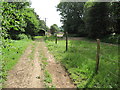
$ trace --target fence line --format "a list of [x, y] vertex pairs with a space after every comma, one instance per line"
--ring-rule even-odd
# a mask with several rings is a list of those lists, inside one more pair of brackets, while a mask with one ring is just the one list
[[[99, 64], [100, 60], [100, 39], [97, 39], [97, 48], [96, 61], [95, 73], [98, 74], [99, 66], [100, 62]], [[66, 31], [66, 52], [68, 49], [68, 33]], [[116, 77], [120, 77], [111, 72], [107, 69], [106, 69], [108, 72]], [[114, 61], [109, 61], [109, 62], [113, 63], [112, 62], [116, 63], [120, 63], [120, 62]], [[55, 41], [56, 43], [58, 42], [56, 41]], [[105, 56], [104, 58], [106, 58]], [[57, 36], [56, 35], [56, 37], [57, 37]], [[56, 40], [57, 40], [57, 39], [56, 38]]]
[[[120, 63], [118, 60], [118, 62], [116, 61], [109, 60], [109, 62], [118, 63]], [[104, 58], [107, 59], [107, 57]], [[107, 60], [107, 62], [108, 62], [108, 61]]]
[[116, 77], [120, 77], [116, 75], [108, 70], [107, 71]]

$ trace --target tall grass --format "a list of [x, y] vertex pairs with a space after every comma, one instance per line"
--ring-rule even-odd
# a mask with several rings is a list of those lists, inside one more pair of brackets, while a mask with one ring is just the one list
[[57, 45], [54, 43], [54, 39], [53, 37], [46, 40], [46, 41], [48, 48], [53, 54], [55, 56], [56, 60], [59, 60], [65, 67], [68, 71], [70, 75], [70, 76], [74, 82], [74, 84], [76, 84], [78, 88], [98, 88], [117, 88], [118, 86], [118, 73], [119, 71], [118, 62], [119, 64], [118, 59], [118, 47], [114, 45], [107, 44], [101, 43], [100, 63], [99, 70], [99, 71], [97, 75], [94, 75], [96, 60], [96, 43], [83, 40], [69, 40], [69, 49], [66, 53], [65, 50], [65, 40], [59, 40]]

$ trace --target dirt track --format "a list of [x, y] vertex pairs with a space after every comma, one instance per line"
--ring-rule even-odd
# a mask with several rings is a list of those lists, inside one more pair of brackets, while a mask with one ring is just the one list
[[46, 68], [52, 76], [53, 85], [55, 85], [57, 89], [58, 88], [75, 88], [74, 84], [73, 84], [68, 75], [65, 71], [65, 69], [61, 66], [59, 62], [56, 62], [52, 54], [51, 55], [47, 48], [44, 42], [42, 40], [41, 45], [41, 47], [44, 47], [42, 49], [43, 53], [47, 59], [48, 64]]
[[32, 44], [29, 46], [21, 57], [17, 64], [15, 66], [11, 71], [10, 70], [8, 74], [7, 81], [5, 83], [5, 87], [8, 88], [45, 88], [44, 83], [44, 77], [45, 79], [44, 74], [42, 69], [41, 71], [41, 63], [40, 52], [42, 52], [47, 59], [48, 65], [47, 64], [46, 68], [51, 75], [52, 77], [52, 81], [53, 85], [57, 88], [75, 88], [74, 84], [71, 81], [68, 75], [65, 71], [65, 70], [60, 64], [56, 62], [54, 58], [49, 52], [43, 40], [39, 40], [39, 39], [35, 41], [34, 40], [33, 44]]
[[32, 60], [29, 58], [32, 56], [30, 56], [33, 51], [32, 52], [33, 44], [31, 47], [31, 45], [27, 48], [25, 52], [20, 59], [16, 65], [13, 69], [14, 70], [9, 71], [7, 83], [6, 81], [5, 86], [8, 88], [39, 88], [43, 87], [43, 84], [40, 79], [36, 78], [42, 76], [41, 68], [38, 62], [39, 58], [39, 44], [41, 43], [36, 42], [32, 42], [35, 43], [35, 47], [34, 52], [35, 52], [32, 58], [34, 59]]

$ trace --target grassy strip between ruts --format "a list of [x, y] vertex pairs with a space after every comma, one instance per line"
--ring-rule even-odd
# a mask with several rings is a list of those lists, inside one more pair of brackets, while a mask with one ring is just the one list
[[32, 59], [33, 61], [34, 56], [35, 48], [36, 43], [32, 43], [32, 50], [29, 56], [31, 61]]
[[44, 54], [42, 51], [41, 53], [42, 49], [40, 49], [40, 54], [41, 62], [40, 60], [41, 65], [40, 63], [41, 67], [42, 71], [43, 69], [44, 78], [44, 82], [45, 88], [50, 88], [54, 89], [55, 87], [52, 83], [52, 78], [50, 74], [46, 68], [46, 65], [48, 65], [47, 59]]
[[48, 49], [49, 49], [54, 56], [55, 56], [56, 60], [59, 60], [65, 67], [68, 71], [72, 80], [74, 81], [74, 84], [76, 84], [78, 88], [113, 88], [117, 88], [119, 83], [118, 78], [119, 69], [118, 64], [119, 63], [118, 60], [118, 47], [114, 45], [107, 44], [101, 43], [100, 63], [99, 67], [99, 71], [97, 75], [95, 75], [93, 74], [95, 70], [96, 58], [96, 43], [88, 41], [82, 40], [69, 40], [69, 45], [68, 43], [69, 49], [66, 53], [65, 50], [65, 40], [59, 40], [57, 45], [56, 43], [55, 45], [55, 39], [54, 37], [50, 37], [44, 40], [47, 44]]
[[0, 62], [2, 65], [2, 69], [0, 73], [1, 79], [0, 78], [0, 83], [2, 83], [6, 80], [7, 72], [12, 69], [15, 64], [16, 64], [18, 60], [25, 50], [27, 46], [31, 43], [31, 40], [11, 40], [9, 44], [8, 42], [8, 47], [2, 49], [2, 54], [0, 58]]

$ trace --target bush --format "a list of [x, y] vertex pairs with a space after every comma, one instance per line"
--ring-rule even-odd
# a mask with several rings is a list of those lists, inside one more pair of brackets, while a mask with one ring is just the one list
[[118, 41], [120, 37], [120, 35], [116, 34], [117, 35], [111, 35], [113, 34], [109, 35], [103, 38], [102, 41], [107, 43], [120, 44], [120, 42]]
[[23, 39], [28, 39], [28, 36], [24, 34], [19, 34], [18, 37], [20, 40]]

